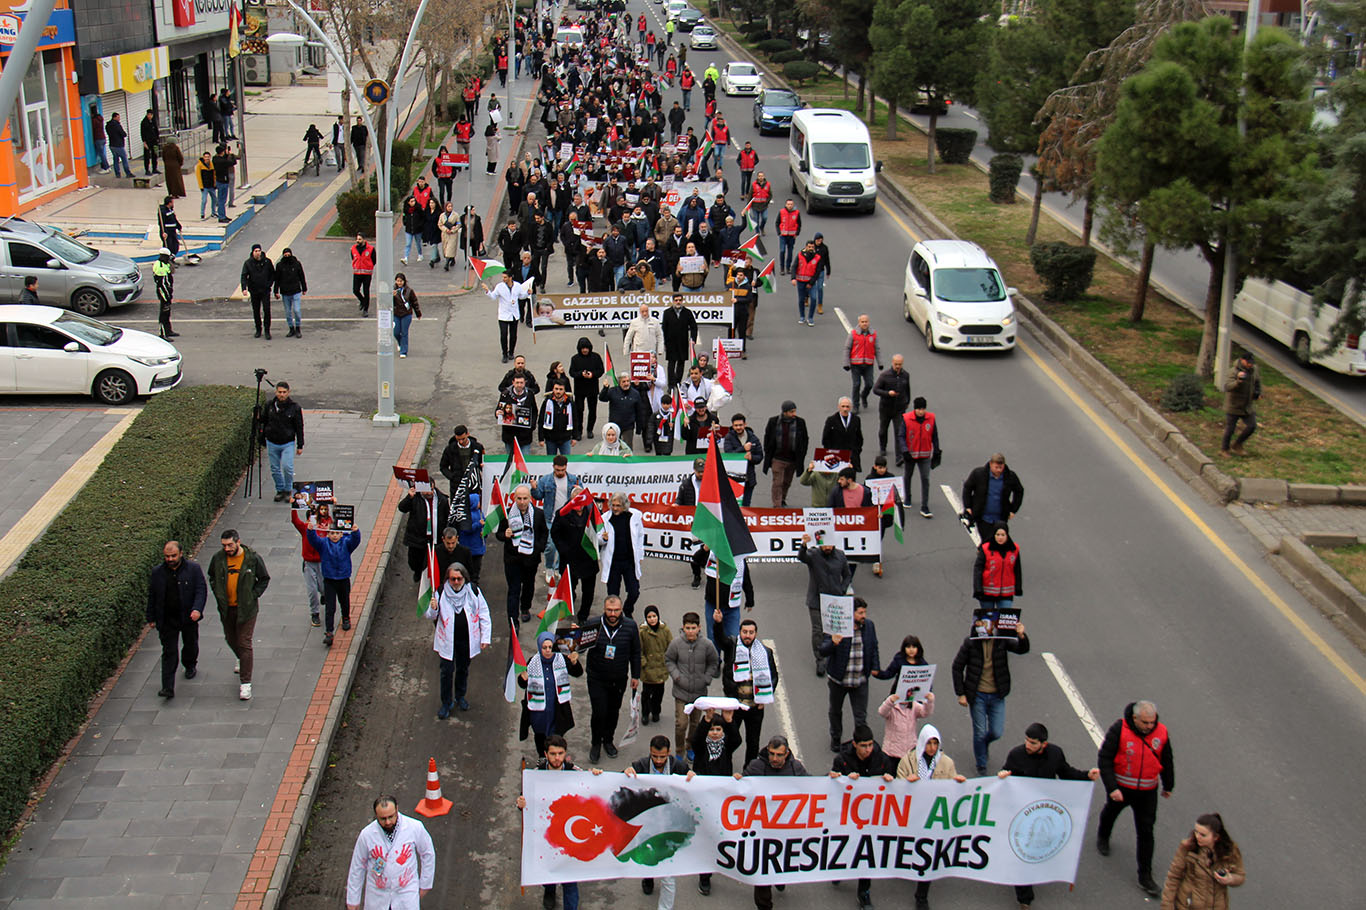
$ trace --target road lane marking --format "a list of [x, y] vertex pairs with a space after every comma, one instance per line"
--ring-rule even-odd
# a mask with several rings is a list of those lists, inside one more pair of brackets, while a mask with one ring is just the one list
[[[1282, 598], [1169, 486], [1069, 384], [1065, 383], [1057, 373], [1032, 347], [1021, 340], [1017, 340], [1017, 347], [1024, 352], [1043, 373], [1074, 405], [1186, 518], [1215, 548], [1236, 571], [1246, 578], [1285, 620], [1362, 694], [1366, 696], [1366, 678], [1359, 674]], [[921, 237], [887, 205], [883, 209], [915, 242]]]
[[1098, 749], [1104, 739], [1104, 732], [1096, 720], [1080, 691], [1062, 665], [1060, 660], [1051, 652], [1043, 652], [1042, 657], [1058, 683], [1087, 732]]
[[0, 575], [5, 574], [83, 487], [116, 443], [124, 434], [140, 412], [139, 408], [125, 412], [119, 411], [125, 415], [64, 472], [41, 497], [0, 540]]
[[[960, 516], [963, 511], [962, 504], [957, 495], [949, 485], [941, 483], [940, 488], [950, 505], [955, 516]], [[974, 524], [965, 527], [965, 528], [975, 550], [981, 546], [980, 536]]]
[[[776, 690], [774, 694], [774, 705], [779, 715], [778, 720], [781, 728], [788, 741], [791, 754], [802, 758], [799, 742], [792, 714], [786, 693], [786, 686]], [[776, 647], [773, 639], [763, 639], [762, 643], [772, 653], [776, 653]], [[766, 742], [761, 744], [761, 748], [766, 748]]]
[[853, 330], [851, 325], [841, 307], [835, 306], [834, 311], [842, 325], [845, 332], [851, 334]]

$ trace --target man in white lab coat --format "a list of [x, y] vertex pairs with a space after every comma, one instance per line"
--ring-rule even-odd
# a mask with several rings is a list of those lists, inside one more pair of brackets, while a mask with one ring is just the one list
[[375, 820], [361, 831], [356, 841], [348, 876], [346, 901], [348, 910], [419, 910], [420, 899], [432, 889], [435, 869], [435, 852], [432, 840], [422, 823], [398, 812], [395, 797], [382, 795], [374, 801]]

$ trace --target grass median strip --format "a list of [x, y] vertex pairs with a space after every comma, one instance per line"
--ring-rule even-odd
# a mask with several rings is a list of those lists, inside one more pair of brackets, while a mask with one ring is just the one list
[[1366, 596], [1366, 543], [1353, 546], [1340, 548], [1314, 547], [1315, 552], [1358, 591]]

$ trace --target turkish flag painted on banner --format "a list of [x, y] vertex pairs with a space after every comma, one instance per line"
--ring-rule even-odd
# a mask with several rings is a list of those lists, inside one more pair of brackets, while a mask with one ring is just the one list
[[625, 847], [640, 828], [620, 819], [611, 810], [605, 801], [599, 798], [566, 794], [550, 805], [550, 819], [545, 835], [547, 841], [561, 852], [581, 861], [590, 861], [608, 849], [618, 852]]

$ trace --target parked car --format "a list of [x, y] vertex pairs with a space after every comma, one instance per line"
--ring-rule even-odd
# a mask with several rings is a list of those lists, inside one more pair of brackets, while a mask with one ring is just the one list
[[703, 21], [703, 16], [702, 12], [692, 7], [688, 7], [680, 12], [677, 17], [677, 29], [684, 32], [690, 32]]
[[0, 305], [0, 394], [90, 394], [106, 405], [121, 405], [137, 397], [163, 392], [178, 385], [183, 377], [181, 355], [171, 343], [148, 333], [122, 329], [58, 307], [23, 305]]
[[923, 330], [928, 350], [1012, 350], [1016, 342], [1017, 322], [1011, 297], [1019, 292], [1005, 285], [994, 261], [976, 244], [959, 240], [925, 240], [915, 245], [906, 265], [903, 296], [905, 318]]
[[42, 303], [72, 309], [88, 316], [100, 316], [110, 308], [135, 301], [142, 294], [142, 277], [134, 260], [122, 255], [94, 249], [59, 231], [15, 217], [0, 221], [0, 301], [17, 303], [26, 275], [39, 278], [38, 296]]
[[691, 33], [690, 45], [692, 50], [714, 50], [718, 47], [716, 30], [710, 25], [704, 23], [696, 26]]
[[779, 88], [767, 88], [760, 91], [756, 97], [753, 107], [753, 126], [759, 130], [761, 135], [773, 130], [786, 130], [790, 129], [793, 114], [804, 106], [798, 95], [789, 89]]
[[754, 63], [733, 61], [727, 63], [721, 74], [720, 87], [725, 95], [757, 94], [762, 87], [762, 80], [757, 68]]

